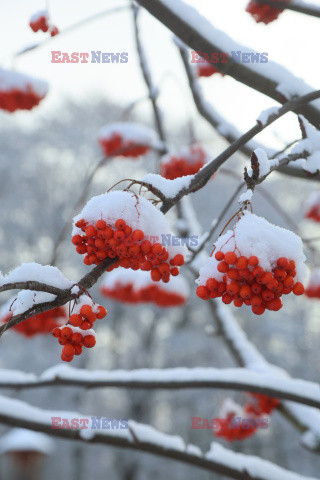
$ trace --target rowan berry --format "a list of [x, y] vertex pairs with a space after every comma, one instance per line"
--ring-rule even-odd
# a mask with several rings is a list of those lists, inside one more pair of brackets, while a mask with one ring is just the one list
[[233, 252], [227, 252], [224, 257], [225, 262], [230, 265], [234, 265], [237, 260], [237, 257], [235, 253]]
[[294, 284], [293, 289], [293, 293], [296, 295], [301, 295], [303, 294], [305, 290], [303, 284], [300, 282], [298, 282]]
[[79, 314], [72, 314], [70, 317], [69, 321], [71, 325], [76, 326], [74, 327], [79, 327], [81, 325], [82, 321], [83, 320], [81, 315]]
[[86, 348], [90, 348], [94, 347], [96, 343], [96, 339], [95, 338], [93, 335], [86, 335], [83, 339], [83, 344]]
[[224, 253], [221, 251], [217, 251], [215, 254], [215, 256], [216, 260], [221, 261], [224, 259]]

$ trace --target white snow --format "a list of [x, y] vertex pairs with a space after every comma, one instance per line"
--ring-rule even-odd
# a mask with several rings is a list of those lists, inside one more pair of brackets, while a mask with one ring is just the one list
[[48, 293], [42, 292], [38, 292], [30, 290], [22, 290], [17, 294], [16, 299], [11, 308], [11, 312], [15, 315], [21, 314], [25, 312], [32, 307], [38, 304], [49, 302], [53, 302], [56, 298], [56, 296]]
[[[79, 220], [84, 219], [92, 224], [103, 217], [108, 225], [114, 226], [117, 219], [122, 218], [134, 229], [141, 229], [147, 237], [158, 237], [161, 243], [161, 235], [171, 234], [169, 225], [163, 213], [150, 202], [143, 197], [135, 195], [131, 192], [119, 191], [114, 191], [91, 198], [81, 213], [74, 218], [74, 224]], [[166, 246], [170, 258], [180, 253], [186, 257], [187, 251], [186, 246]], [[81, 230], [74, 226], [72, 235], [78, 234], [82, 234]]]
[[[236, 254], [248, 257], [255, 255], [259, 258], [259, 263], [262, 268], [267, 271], [271, 271], [276, 266], [277, 258], [284, 257], [295, 261], [297, 274], [295, 278], [298, 281], [303, 281], [306, 275], [306, 271], [305, 262], [306, 258], [303, 252], [303, 244], [301, 239], [297, 235], [290, 231], [272, 224], [263, 218], [246, 211], [236, 224], [233, 230], [229, 230], [215, 241], [216, 251], [222, 250], [223, 252], [234, 251], [237, 247]], [[216, 261], [214, 254], [200, 270], [200, 275], [196, 283], [202, 285], [206, 283], [207, 279], [213, 277], [220, 281], [222, 281], [224, 275], [217, 270], [218, 261]]]
[[13, 89], [18, 89], [26, 92], [32, 89], [38, 96], [43, 97], [47, 94], [48, 90], [48, 86], [47, 82], [26, 75], [15, 71], [6, 70], [0, 67], [0, 91], [10, 91]]
[[47, 455], [51, 454], [54, 448], [54, 442], [46, 435], [42, 433], [20, 428], [14, 428], [0, 438], [0, 453], [2, 454], [10, 452], [26, 451], [30, 451], [37, 452]]
[[250, 202], [253, 196], [253, 191], [250, 189], [247, 190], [241, 194], [239, 198], [238, 203]]
[[308, 288], [313, 287], [319, 287], [320, 285], [320, 268], [316, 268], [312, 270], [309, 279]]
[[307, 138], [301, 140], [293, 146], [290, 152], [292, 154], [302, 154], [307, 151], [310, 154], [306, 158], [302, 158], [297, 160], [292, 163], [294, 166], [299, 167], [308, 172], [312, 174], [318, 173], [320, 170], [320, 131], [318, 130], [312, 125], [302, 116], [300, 117], [305, 129]]
[[29, 23], [35, 23], [42, 17], [46, 18], [48, 21], [49, 16], [48, 15], [48, 11], [46, 10], [40, 10], [36, 12], [30, 17], [30, 19]]
[[122, 122], [124, 123], [118, 122], [120, 123], [113, 123], [106, 125], [100, 129], [99, 134], [99, 139], [110, 139], [113, 135], [117, 134], [121, 136], [123, 140], [129, 142], [133, 142], [140, 145], [146, 145], [155, 148], [161, 148], [163, 147], [162, 143], [158, 139], [155, 131], [150, 128], [140, 124], [136, 123]]
[[165, 164], [170, 163], [173, 157], [182, 158], [189, 164], [192, 164], [198, 161], [204, 154], [205, 157], [203, 162], [207, 163], [211, 157], [208, 151], [207, 151], [201, 146], [194, 145], [192, 146], [184, 146], [161, 157], [160, 162], [161, 164]]
[[211, 442], [210, 451], [204, 456], [209, 460], [214, 461], [231, 469], [240, 470], [243, 474], [245, 470], [248, 474], [248, 478], [255, 478], [273, 480], [304, 480], [302, 479], [316, 480], [315, 478], [307, 477], [289, 471], [257, 456], [247, 455], [231, 451], [220, 444], [215, 442]]
[[150, 184], [154, 187], [161, 191], [163, 195], [164, 195], [168, 198], [174, 198], [181, 191], [189, 188], [190, 184], [194, 177], [194, 175], [190, 175], [179, 177], [173, 180], [167, 179], [157, 174], [147, 174], [142, 177], [142, 181]]
[[18, 267], [5, 276], [0, 276], [0, 287], [6, 284], [20, 282], [35, 281], [58, 288], [65, 289], [72, 287], [73, 283], [65, 277], [57, 267], [52, 266], [48, 265], [44, 266], [36, 263], [23, 263]]
[[278, 114], [279, 110], [279, 107], [274, 106], [262, 111], [258, 117], [257, 120], [258, 123], [261, 123], [262, 126], [265, 126], [270, 118], [271, 117], [274, 115]]

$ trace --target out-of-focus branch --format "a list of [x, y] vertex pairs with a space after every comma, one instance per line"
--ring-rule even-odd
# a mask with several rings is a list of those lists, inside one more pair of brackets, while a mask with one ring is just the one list
[[157, 88], [153, 83], [149, 67], [146, 56], [140, 37], [140, 33], [138, 23], [138, 19], [140, 8], [132, 1], [132, 9], [133, 13], [134, 27], [136, 46], [139, 58], [141, 70], [145, 83], [148, 89], [149, 95], [150, 100], [152, 105], [156, 127], [160, 138], [164, 145], [166, 144], [166, 139], [164, 131], [163, 124], [161, 116], [162, 114], [159, 108], [157, 100], [158, 94]]
[[[185, 70], [187, 75], [188, 81], [195, 105], [200, 115], [207, 120], [210, 125], [226, 140], [231, 144], [242, 135], [239, 131], [219, 114], [214, 109], [204, 98], [201, 91], [201, 87], [189, 61], [189, 53], [187, 49], [178, 44], [179, 49]], [[284, 164], [277, 167], [278, 172], [295, 177], [320, 181], [320, 175], [307, 176], [309, 175], [301, 169], [292, 167]], [[283, 151], [273, 153], [269, 148], [255, 141], [250, 141], [250, 142], [240, 147], [239, 151], [245, 155], [250, 157], [253, 150], [259, 147], [266, 151], [267, 154], [274, 158], [291, 146], [287, 145]]]
[[[215, 52], [222, 54], [230, 50], [229, 46], [231, 40], [224, 35], [223, 38], [220, 31], [216, 32], [214, 27], [206, 18], [202, 16], [192, 7], [181, 0], [175, 0], [173, 3], [166, 0], [138, 0], [138, 3], [143, 6], [146, 10], [168, 28], [187, 45], [197, 52]], [[279, 84], [271, 75], [267, 69], [264, 76], [255, 69], [243, 63], [233, 62], [220, 62], [213, 65], [221, 72], [227, 74], [235, 79], [251, 88], [272, 98], [280, 103], [289, 103], [277, 89]], [[318, 106], [303, 104], [296, 104], [296, 112], [303, 114], [314, 126], [319, 126], [320, 122], [320, 112]], [[214, 32], [220, 40], [217, 44], [213, 42]], [[297, 81], [296, 77], [290, 75], [291, 79]], [[243, 145], [251, 138], [248, 137]]]

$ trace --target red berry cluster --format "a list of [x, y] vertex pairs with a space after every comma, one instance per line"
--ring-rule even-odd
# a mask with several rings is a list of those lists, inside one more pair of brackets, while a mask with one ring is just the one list
[[49, 20], [47, 15], [48, 14], [44, 13], [40, 15], [36, 15], [31, 19], [29, 24], [32, 30], [35, 32], [41, 31], [45, 33], [49, 31], [49, 32], [52, 37], [58, 34], [59, 32], [58, 28], [56, 26], [52, 25], [49, 24]]
[[315, 221], [316, 222], [320, 222], [320, 203], [316, 204], [314, 204], [308, 208], [308, 209], [305, 214], [305, 218], [311, 219]]
[[240, 441], [254, 435], [259, 426], [259, 421], [263, 415], [270, 415], [275, 408], [280, 404], [278, 399], [259, 394], [250, 394], [254, 400], [246, 404], [243, 410], [243, 420], [251, 419], [255, 422], [251, 422], [235, 421], [236, 415], [232, 412], [228, 414], [226, 418], [220, 418], [216, 419], [219, 425], [218, 430], [213, 432], [216, 437], [223, 437], [230, 442], [238, 440]]
[[44, 97], [44, 96], [39, 95], [34, 91], [30, 85], [26, 89], [22, 90], [17, 88], [13, 88], [9, 90], [1, 90], [0, 86], [0, 109], [5, 110], [9, 112], [13, 112], [17, 110], [30, 110], [34, 107], [37, 106]]
[[61, 357], [62, 360], [68, 362], [72, 361], [75, 355], [80, 355], [82, 352], [83, 346], [87, 348], [91, 348], [95, 346], [96, 342], [94, 331], [92, 329], [94, 323], [96, 319], [103, 319], [107, 314], [107, 310], [102, 306], [94, 306], [87, 304], [83, 304], [80, 308], [76, 309], [77, 313], [70, 314], [69, 322], [66, 326], [57, 327], [52, 330], [52, 335], [57, 338], [59, 343], [63, 346]]
[[183, 305], [186, 301], [185, 297], [176, 292], [170, 292], [165, 290], [158, 284], [141, 287], [138, 291], [131, 282], [126, 284], [116, 284], [112, 289], [105, 286], [100, 287], [101, 294], [105, 296], [124, 303], [152, 303], [161, 307], [170, 307]]
[[[39, 314], [29, 318], [13, 327], [15, 331], [27, 337], [31, 337], [40, 334], [45, 334], [50, 333], [52, 329], [60, 325], [66, 317], [66, 314], [64, 309], [60, 307]], [[9, 313], [3, 321], [5, 324], [13, 316]]]
[[138, 229], [134, 230], [122, 219], [117, 219], [114, 228], [103, 219], [99, 220], [93, 226], [81, 218], [75, 225], [82, 230], [83, 235], [76, 234], [72, 238], [72, 242], [76, 247], [76, 252], [82, 255], [85, 254], [84, 261], [85, 265], [99, 264], [108, 257], [117, 259], [115, 263], [106, 270], [111, 271], [119, 266], [136, 270], [150, 271], [152, 280], [157, 281], [169, 282], [171, 275], [176, 276], [180, 273], [178, 267], [184, 264], [184, 255], [178, 254], [169, 260], [169, 252], [159, 243], [150, 244], [151, 242], [145, 239], [145, 235], [143, 231]]
[[[269, 5], [260, 3], [253, 0], [251, 0], [246, 9], [247, 12], [250, 13], [257, 23], [263, 22], [267, 25], [269, 23], [277, 19], [280, 14], [283, 10], [280, 8], [276, 8]], [[290, 0], [284, 0], [289, 3]]]
[[307, 289], [306, 287], [305, 295], [310, 298], [320, 298], [320, 269], [318, 268], [311, 272], [311, 274], [309, 282]]
[[208, 62], [203, 62], [205, 63], [198, 63], [197, 66], [197, 73], [198, 77], [209, 77], [216, 73], [219, 73], [224, 76], [224, 74], [218, 71], [212, 64]]
[[132, 141], [125, 140], [120, 134], [114, 133], [108, 138], [104, 137], [100, 137], [99, 140], [100, 145], [105, 156], [109, 156], [115, 153], [124, 157], [128, 157], [135, 158], [145, 154], [150, 150], [150, 145], [145, 145], [139, 144]]
[[286, 295], [292, 292], [296, 295], [302, 295], [304, 292], [304, 285], [300, 282], [295, 282], [296, 270], [295, 262], [284, 257], [278, 258], [276, 267], [271, 271], [264, 271], [259, 264], [259, 260], [257, 256], [251, 256], [248, 258], [244, 256], [237, 256], [234, 252], [230, 251], [226, 253], [219, 251], [214, 254], [217, 261], [219, 261], [217, 268], [219, 272], [224, 274], [222, 282], [214, 278], [210, 278], [206, 281], [206, 285], [202, 285], [198, 287], [196, 292], [199, 297], [205, 300], [212, 298], [222, 297], [222, 301], [226, 304], [232, 303], [237, 307], [241, 307], [243, 304], [251, 306], [253, 314], [259, 315], [263, 314], [266, 309], [273, 311], [279, 311], [282, 307], [281, 295]]
[[195, 146], [190, 148], [186, 154], [176, 155], [172, 155], [164, 157], [165, 161], [161, 162], [161, 175], [165, 178], [171, 180], [188, 175], [193, 175], [197, 173], [204, 165], [206, 161], [207, 156], [205, 151], [199, 146]]

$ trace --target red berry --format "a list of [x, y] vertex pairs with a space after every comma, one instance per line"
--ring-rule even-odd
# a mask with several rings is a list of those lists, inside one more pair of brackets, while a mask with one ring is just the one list
[[259, 261], [258, 257], [254, 256], [250, 256], [248, 260], [248, 264], [252, 267], [256, 267], [258, 265]]
[[74, 357], [72, 356], [66, 356], [62, 354], [61, 353], [61, 358], [63, 361], [70, 362], [72, 361]]
[[[134, 230], [132, 233], [132, 237], [133, 241], [138, 242], [143, 240], [144, 236], [144, 232], [141, 230]], [[161, 249], [162, 251], [162, 246]]]
[[77, 314], [72, 314], [69, 320], [70, 324], [76, 327], [80, 326], [83, 320], [81, 315]]
[[160, 281], [161, 277], [161, 275], [158, 268], [155, 268], [151, 270], [151, 277], [153, 281]]
[[115, 223], [115, 227], [120, 230], [125, 230], [126, 226], [126, 222], [122, 219], [117, 219]]
[[179, 269], [176, 267], [172, 267], [174, 268], [171, 268], [170, 272], [172, 276], [177, 276], [179, 273]]
[[86, 304], [84, 306], [83, 304], [80, 310], [80, 313], [82, 316], [87, 318], [91, 316], [93, 312], [92, 307], [90, 305]]
[[153, 254], [158, 255], [161, 253], [162, 253], [162, 245], [159, 243], [154, 243], [156, 244], [152, 245], [152, 249], [151, 249]]
[[179, 254], [175, 255], [174, 259], [173, 259], [176, 266], [183, 266], [184, 264], [184, 259], [183, 255]]
[[238, 282], [236, 281], [232, 281], [231, 283], [226, 286], [226, 290], [228, 294], [232, 295], [236, 295], [239, 291], [240, 287]]
[[292, 288], [294, 285], [294, 278], [290, 275], [288, 275], [285, 279], [283, 283], [284, 285], [284, 287], [288, 288]]
[[277, 261], [278, 268], [279, 267], [285, 269], [287, 269], [289, 267], [289, 263], [288, 259], [284, 257], [280, 257]]
[[71, 338], [71, 342], [74, 344], [79, 344], [81, 343], [83, 338], [81, 334], [82, 333], [77, 332], [73, 333], [73, 334]]
[[243, 270], [247, 268], [248, 264], [248, 260], [245, 256], [240, 256], [236, 262], [236, 268], [240, 270]]
[[106, 229], [107, 225], [105, 221], [101, 219], [96, 222], [96, 229], [102, 231]]
[[73, 334], [73, 330], [69, 327], [64, 327], [63, 329], [62, 327], [61, 333], [61, 337], [65, 339], [69, 339], [71, 338]]
[[252, 273], [254, 276], [255, 277], [261, 277], [263, 274], [263, 269], [259, 266], [257, 266], [253, 268]]
[[76, 344], [75, 346], [74, 344], [75, 351], [75, 355], [81, 355], [82, 351], [82, 345]]
[[52, 332], [51, 332], [54, 337], [59, 338], [61, 337], [61, 329], [57, 327], [53, 329]]
[[267, 302], [269, 302], [275, 298], [273, 297], [275, 297], [273, 292], [267, 289], [262, 292], [262, 298]]
[[83, 321], [80, 327], [83, 330], [87, 330], [91, 329], [92, 325], [88, 320], [83, 320]]
[[79, 235], [74, 235], [72, 238], [72, 242], [74, 245], [78, 245], [82, 244], [82, 237]]
[[262, 298], [260, 296], [256, 295], [251, 298], [251, 305], [254, 306], [260, 306], [262, 302]]
[[240, 296], [244, 299], [248, 299], [250, 298], [252, 294], [251, 289], [249, 285], [242, 285], [239, 291]]
[[95, 228], [91, 225], [90, 225], [86, 228], [85, 233], [85, 235], [88, 237], [95, 237], [97, 232]]
[[303, 284], [301, 282], [297, 282], [293, 287], [293, 293], [296, 295], [301, 295], [303, 294], [305, 290]]
[[262, 276], [262, 283], [265, 284], [272, 282], [272, 281], [274, 278], [271, 272], [265, 272]]
[[224, 253], [221, 251], [217, 251], [215, 254], [215, 256], [216, 260], [221, 261], [224, 259]]
[[196, 292], [197, 296], [203, 299], [208, 299], [210, 295], [209, 291], [206, 287], [201, 285], [197, 287]]
[[232, 301], [232, 296], [227, 293], [224, 293], [222, 296], [222, 302], [226, 304], [230, 304]]
[[237, 261], [237, 257], [235, 253], [233, 252], [227, 252], [224, 257], [225, 262], [230, 265], [232, 265]]
[[96, 339], [95, 338], [93, 335], [86, 335], [83, 339], [83, 344], [86, 348], [90, 348], [94, 347], [96, 343]]
[[107, 312], [106, 308], [102, 306], [98, 306], [98, 313], [96, 315], [97, 319], [103, 319], [107, 314]]
[[225, 262], [227, 261], [221, 261], [217, 266], [217, 270], [221, 273], [226, 273], [229, 269], [229, 265]]
[[283, 281], [286, 278], [287, 274], [285, 270], [280, 268], [277, 268], [276, 270], [275, 268], [274, 275], [277, 280]]
[[257, 315], [260, 315], [264, 313], [265, 311], [265, 306], [263, 305], [259, 305], [261, 306], [252, 306], [252, 312]]
[[62, 351], [62, 355], [66, 357], [73, 357], [75, 352], [74, 346], [70, 344], [67, 344], [63, 347]]
[[218, 284], [217, 280], [213, 278], [209, 278], [206, 283], [206, 285], [207, 289], [211, 292], [217, 290], [218, 288]]

